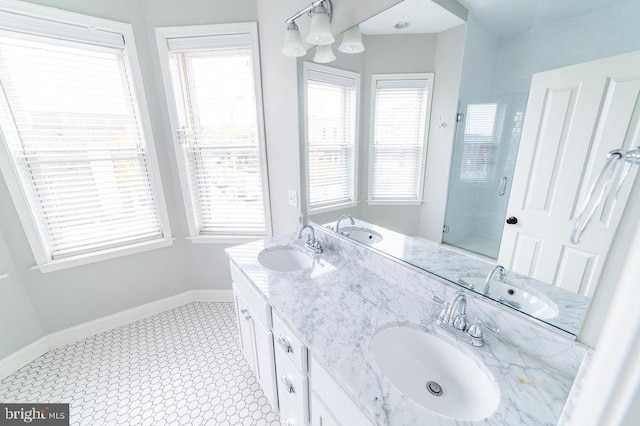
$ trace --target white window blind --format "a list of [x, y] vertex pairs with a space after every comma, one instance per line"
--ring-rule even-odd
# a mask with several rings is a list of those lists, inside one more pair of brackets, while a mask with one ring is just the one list
[[0, 83], [2, 87], [0, 98], [0, 126], [39, 232], [45, 254], [50, 261], [163, 238], [163, 231], [149, 172], [147, 154], [122, 35], [100, 33], [105, 37], [82, 39], [86, 32], [96, 35], [99, 31], [56, 22], [49, 27], [46, 20], [33, 18], [9, 19], [3, 13], [0, 22], [23, 25], [0, 32]]
[[500, 107], [495, 103], [479, 103], [468, 105], [466, 110], [463, 140], [463, 149], [460, 173], [460, 181], [481, 182], [491, 181], [494, 177], [496, 167], [502, 121]]
[[187, 173], [191, 207], [198, 235], [265, 235], [267, 231], [265, 216], [265, 203], [263, 187], [260, 132], [258, 126], [257, 106], [251, 34], [226, 34], [220, 35], [174, 38], [167, 39], [173, 91], [178, 114], [177, 138]]
[[375, 89], [373, 136], [371, 163], [370, 201], [420, 201], [423, 175], [425, 148], [425, 135], [429, 81], [425, 79], [377, 79], [374, 75]]
[[321, 208], [355, 201], [355, 159], [354, 155], [356, 140], [356, 102], [358, 78], [312, 69], [308, 69], [306, 82], [307, 102], [308, 173], [310, 208]]

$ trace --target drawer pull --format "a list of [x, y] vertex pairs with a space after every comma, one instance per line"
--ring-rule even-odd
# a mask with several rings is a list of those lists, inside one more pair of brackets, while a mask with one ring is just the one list
[[291, 344], [288, 339], [284, 336], [281, 336], [278, 338], [278, 342], [283, 349], [288, 353], [293, 353], [293, 348]]
[[244, 320], [249, 320], [251, 319], [251, 315], [247, 313], [244, 318], [246, 319]]
[[243, 314], [246, 314], [248, 312], [247, 309], [242, 309], [239, 311]]
[[295, 393], [295, 390], [290, 378], [285, 374], [286, 375], [282, 375], [282, 380], [287, 392], [291, 394], [291, 393]]

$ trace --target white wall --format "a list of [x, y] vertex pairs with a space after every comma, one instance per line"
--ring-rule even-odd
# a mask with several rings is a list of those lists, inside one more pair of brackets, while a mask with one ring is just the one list
[[[448, 179], [452, 156], [460, 83], [467, 25], [461, 25], [438, 34], [436, 42], [435, 63], [435, 82], [433, 99], [425, 175], [425, 183], [424, 202], [421, 208], [419, 233], [421, 237], [437, 242], [441, 242], [448, 188]], [[441, 127], [441, 119], [446, 125]]]
[[[0, 359], [36, 340], [43, 335], [37, 316], [23, 282], [15, 265], [13, 258], [2, 231], [0, 229], [0, 276], [8, 274], [10, 275], [0, 280]], [[3, 206], [5, 200], [1, 199]], [[3, 182], [0, 186], [4, 186]]]

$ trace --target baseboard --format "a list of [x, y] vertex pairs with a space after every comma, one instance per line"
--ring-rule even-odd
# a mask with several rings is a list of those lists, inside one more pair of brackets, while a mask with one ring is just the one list
[[233, 295], [233, 291], [229, 289], [230, 290], [220, 290], [208, 289], [206, 290], [192, 290], [194, 301], [223, 302], [231, 302], [234, 300]]
[[47, 335], [33, 342], [21, 349], [7, 356], [0, 361], [0, 380], [1, 380], [38, 358], [50, 350], [47, 339]]
[[75, 342], [126, 324], [196, 301], [211, 302], [219, 301], [224, 302], [234, 301], [232, 290], [215, 290], [192, 290], [129, 309], [75, 326], [49, 334], [0, 360], [0, 381], [52, 349]]

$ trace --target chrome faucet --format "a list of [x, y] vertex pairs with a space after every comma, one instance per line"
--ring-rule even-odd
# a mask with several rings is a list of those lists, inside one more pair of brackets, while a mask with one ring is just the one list
[[[484, 345], [482, 321], [477, 317], [475, 321], [470, 327], [466, 319], [467, 298], [464, 293], [458, 292], [449, 304], [435, 296], [431, 296], [434, 301], [443, 305], [444, 307], [440, 313], [436, 318], [436, 324], [450, 334], [475, 347], [479, 347]], [[498, 328], [490, 324], [484, 323], [486, 328], [496, 333], [501, 333]]]
[[298, 234], [298, 239], [302, 239], [303, 235], [305, 234], [305, 230], [309, 230], [311, 232], [308, 232], [304, 244], [305, 248], [317, 254], [319, 254], [323, 252], [320, 242], [315, 235], [315, 231], [313, 227], [309, 225], [304, 225], [300, 230]]
[[339, 226], [340, 228], [340, 222], [344, 219], [349, 219], [351, 225], [355, 225], [355, 221], [353, 217], [353, 216], [346, 214], [342, 215], [341, 215], [336, 222], [335, 228], [335, 232], [338, 233], [340, 233]]
[[490, 284], [493, 277], [497, 274], [497, 280], [504, 282], [506, 281], [506, 272], [504, 267], [500, 265], [496, 265], [490, 272], [485, 280], [483, 294], [489, 295], [490, 289]]

